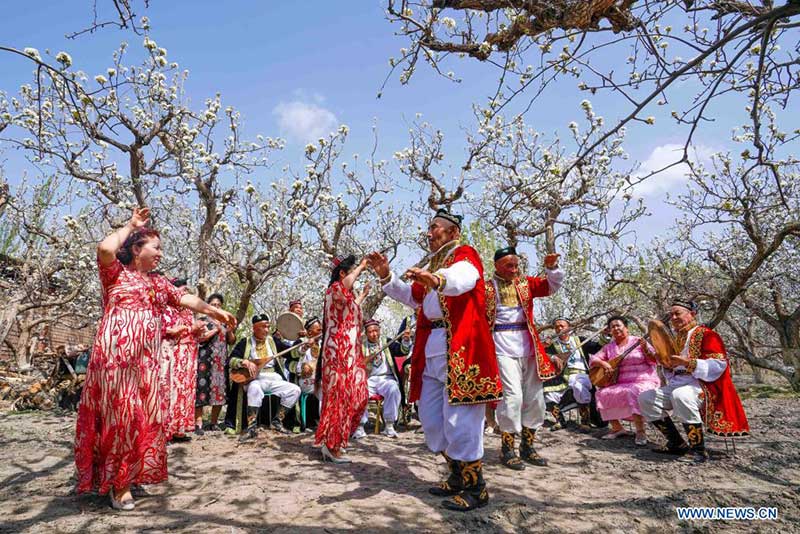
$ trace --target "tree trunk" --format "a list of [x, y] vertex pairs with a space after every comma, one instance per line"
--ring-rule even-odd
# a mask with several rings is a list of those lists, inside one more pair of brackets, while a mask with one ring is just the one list
[[17, 367], [18, 371], [26, 371], [30, 369], [32, 365], [32, 353], [30, 345], [32, 338], [31, 334], [33, 327], [28, 321], [20, 320], [18, 321], [19, 329], [19, 336], [15, 344], [14, 350], [16, 355]]

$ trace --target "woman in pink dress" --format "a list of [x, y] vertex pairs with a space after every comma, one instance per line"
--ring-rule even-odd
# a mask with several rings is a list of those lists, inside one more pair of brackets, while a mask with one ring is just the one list
[[[191, 309], [167, 306], [162, 319], [162, 328], [166, 334], [162, 342], [161, 380], [162, 402], [165, 411], [164, 418], [165, 436], [168, 441], [187, 441], [191, 439], [187, 434], [194, 429], [194, 420], [198, 349], [198, 339], [204, 326], [195, 321]], [[185, 293], [187, 289], [186, 279], [176, 279], [170, 282], [179, 290]]]
[[607, 322], [607, 326], [610, 330], [612, 340], [590, 359], [590, 368], [600, 366], [611, 372], [611, 367], [608, 362], [630, 348], [635, 347], [621, 362], [617, 381], [614, 385], [598, 389], [596, 393], [597, 407], [603, 419], [611, 422], [611, 429], [602, 439], [613, 439], [631, 434], [620, 425], [620, 420], [633, 419], [636, 428], [635, 441], [636, 445], [643, 446], [647, 444], [644, 422], [639, 409], [638, 398], [640, 393], [660, 387], [660, 380], [656, 372], [655, 361], [647, 357], [645, 353], [654, 354], [654, 349], [641, 338], [629, 335], [627, 318], [620, 316], [613, 316]]
[[161, 260], [162, 254], [159, 233], [148, 227], [149, 209], [137, 208], [127, 224], [104, 239], [98, 246], [97, 254], [102, 290], [104, 312], [99, 324], [79, 406], [74, 451], [78, 478], [77, 491], [81, 493], [97, 489], [100, 494], [110, 493], [112, 507], [129, 511], [135, 506], [130, 490], [133, 484], [158, 483], [167, 479], [166, 447], [159, 380], [162, 315], [166, 305], [187, 307], [235, 326], [235, 318], [228, 313], [208, 305], [195, 296], [182, 293], [162, 276], [151, 273]]
[[356, 299], [352, 291], [354, 282], [366, 266], [366, 259], [355, 267], [355, 257], [351, 255], [344, 259], [336, 258], [329, 286], [326, 293], [324, 305], [324, 334], [320, 361], [321, 367], [322, 403], [320, 419], [316, 434], [316, 443], [322, 445], [323, 460], [329, 460], [335, 463], [345, 463], [350, 461], [341, 450], [347, 446], [349, 436], [358, 425], [368, 400], [366, 369], [362, 353], [361, 331], [362, 317], [360, 305], [368, 291], [366, 287]]

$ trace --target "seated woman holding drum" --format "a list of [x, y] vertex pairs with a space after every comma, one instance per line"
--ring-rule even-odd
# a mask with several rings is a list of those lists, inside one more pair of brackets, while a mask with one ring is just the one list
[[609, 362], [629, 349], [633, 349], [621, 360], [617, 368], [618, 378], [612, 385], [598, 389], [596, 393], [597, 407], [604, 421], [610, 421], [611, 425], [610, 431], [601, 439], [613, 439], [630, 435], [621, 425], [620, 420], [633, 420], [636, 429], [635, 442], [637, 446], [647, 445], [644, 423], [638, 404], [638, 397], [641, 392], [660, 387], [660, 381], [656, 371], [656, 363], [645, 354], [654, 355], [654, 349], [641, 338], [629, 335], [627, 318], [620, 316], [613, 316], [607, 320], [607, 326], [610, 330], [612, 340], [590, 358], [590, 368], [603, 367], [607, 373], [615, 372], [612, 366]]

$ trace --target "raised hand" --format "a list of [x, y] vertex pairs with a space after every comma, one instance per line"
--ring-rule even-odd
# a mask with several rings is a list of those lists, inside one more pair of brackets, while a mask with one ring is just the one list
[[560, 257], [560, 254], [553, 253], [555, 254], [547, 254], [544, 259], [544, 264], [545, 268], [549, 269], [553, 269], [558, 267], [558, 261]]
[[390, 269], [388, 259], [384, 255], [379, 252], [372, 252], [366, 256], [369, 265], [381, 279], [386, 278], [390, 273]]
[[150, 212], [149, 208], [134, 208], [132, 215], [129, 221], [129, 225], [135, 230], [143, 227], [147, 225], [150, 216]]

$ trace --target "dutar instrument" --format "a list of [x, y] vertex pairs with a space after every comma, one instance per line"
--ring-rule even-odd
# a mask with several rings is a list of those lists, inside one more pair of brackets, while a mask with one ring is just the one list
[[[674, 346], [674, 339], [667, 328], [662, 321], [654, 319], [648, 322], [648, 331], [643, 340], [652, 344], [656, 350], [656, 358], [659, 364], [667, 368], [671, 367], [670, 356], [676, 353]], [[641, 344], [635, 343], [620, 355], [608, 361], [612, 369], [612, 373], [606, 373], [603, 366], [592, 367], [589, 371], [589, 378], [593, 385], [599, 388], [606, 387], [615, 384], [618, 378], [619, 366], [626, 356], [636, 349]]]
[[[246, 384], [255, 379], [263, 368], [267, 363], [294, 350], [298, 346], [293, 346], [278, 353], [273, 357], [254, 359], [249, 361], [255, 364], [257, 368], [255, 373], [251, 376], [247, 368], [230, 369], [229, 377], [232, 382], [239, 384]], [[310, 341], [321, 336], [321, 334], [317, 334], [317, 335], [307, 339]]]

